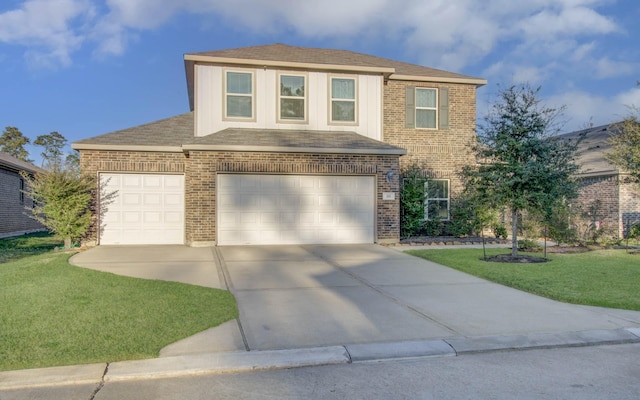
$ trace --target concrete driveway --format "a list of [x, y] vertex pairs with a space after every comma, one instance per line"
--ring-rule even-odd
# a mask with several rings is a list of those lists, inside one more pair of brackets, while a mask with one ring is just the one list
[[386, 342], [455, 337], [567, 332], [590, 330], [606, 330], [640, 326], [640, 312], [621, 311], [564, 304], [499, 285], [385, 247], [374, 245], [347, 245], [339, 246], [308, 245], [304, 246], [252, 246], [218, 247], [224, 273], [230, 289], [236, 297], [240, 310], [240, 324], [249, 350], [280, 349], [358, 343]]
[[161, 356], [221, 351], [286, 349], [349, 344], [545, 333], [555, 333], [640, 327], [640, 312], [636, 312], [571, 305], [550, 300], [499, 285], [379, 245], [304, 245], [300, 246], [232, 246], [209, 248], [191, 248], [184, 246], [101, 246], [76, 255], [70, 261], [76, 265], [140, 278], [172, 280], [216, 288], [228, 288], [236, 297], [240, 311], [239, 321], [232, 321], [167, 347], [161, 352]]

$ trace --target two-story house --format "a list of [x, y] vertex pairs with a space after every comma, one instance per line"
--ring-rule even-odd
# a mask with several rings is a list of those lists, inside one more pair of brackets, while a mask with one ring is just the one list
[[80, 151], [82, 170], [99, 175], [100, 193], [117, 193], [112, 202], [96, 205], [97, 222], [92, 237], [100, 244], [150, 244], [183, 243], [191, 245], [335, 243], [381, 243], [398, 241], [400, 225], [400, 171], [406, 165], [418, 162], [441, 188], [437, 199], [425, 199], [438, 205], [442, 216], [448, 215], [450, 194], [460, 188], [455, 171], [473, 160], [469, 148], [475, 137], [476, 87], [486, 84], [486, 80], [348, 51], [297, 47], [275, 44], [270, 45], [186, 54], [184, 58], [191, 112], [151, 123], [75, 142], [72, 147]]

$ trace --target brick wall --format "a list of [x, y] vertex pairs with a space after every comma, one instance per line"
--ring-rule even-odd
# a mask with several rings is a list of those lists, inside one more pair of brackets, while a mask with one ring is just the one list
[[44, 230], [43, 225], [28, 216], [29, 211], [24, 207], [32, 207], [33, 204], [30, 198], [21, 194], [21, 183], [22, 179], [18, 173], [14, 171], [4, 169], [0, 169], [0, 237], [12, 236], [39, 230]]
[[620, 236], [624, 238], [629, 228], [636, 224], [640, 224], [640, 184], [630, 182], [627, 178], [623, 176], [620, 181], [620, 232]]
[[[382, 199], [383, 192], [398, 192], [399, 188], [398, 172], [399, 168], [398, 156], [383, 156], [340, 154], [258, 153], [191, 151], [188, 157], [181, 153], [94, 151], [82, 150], [81, 155], [81, 167], [83, 171], [92, 173], [103, 172], [164, 173], [185, 173], [185, 239], [188, 244], [202, 243], [211, 244], [216, 241], [216, 174], [227, 172], [299, 174], [371, 175], [376, 177], [377, 191], [377, 242], [395, 242], [399, 240], [399, 195], [392, 201]], [[94, 223], [88, 241], [96, 240], [99, 227]], [[391, 182], [387, 182], [386, 173], [391, 168], [395, 173]]]
[[[620, 218], [620, 213], [619, 204], [620, 194], [618, 182], [618, 176], [609, 176], [584, 178], [580, 180], [579, 195], [576, 202], [583, 211], [587, 212], [591, 206], [595, 204], [596, 200], [600, 200], [600, 206], [599, 210], [594, 218], [599, 221], [601, 229], [608, 235], [613, 236], [619, 236], [620, 228], [619, 222]], [[587, 217], [592, 219], [592, 216]]]
[[[121, 172], [144, 173], [184, 173], [186, 168], [186, 156], [182, 153], [137, 152], [115, 151], [105, 151], [83, 150], [80, 153], [80, 162], [81, 170], [86, 173], [95, 174], [99, 172]], [[87, 235], [82, 241], [87, 244], [95, 244], [99, 235], [98, 232], [100, 228], [98, 218], [98, 193], [96, 192], [92, 206], [94, 214], [94, 221]]]
[[[446, 178], [451, 179], [451, 192], [455, 193], [461, 191], [461, 183], [457, 175], [461, 168], [474, 162], [474, 157], [471, 150], [475, 140], [476, 112], [476, 85], [401, 81], [390, 80], [384, 88], [384, 141], [408, 150], [408, 154], [400, 159], [402, 167], [412, 164], [417, 163], [428, 171], [428, 175], [434, 178]], [[449, 88], [449, 128], [444, 130], [405, 128], [405, 90], [409, 86], [432, 88]]]

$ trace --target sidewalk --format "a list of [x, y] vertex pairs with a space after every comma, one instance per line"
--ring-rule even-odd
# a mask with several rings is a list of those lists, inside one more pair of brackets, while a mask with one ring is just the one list
[[[4, 372], [0, 372], [0, 389], [77, 384], [96, 384], [127, 380], [348, 363], [398, 358], [435, 357], [494, 351], [640, 342], [640, 312], [572, 305], [556, 302], [499, 285], [402, 253], [406, 249], [419, 246], [396, 246], [354, 245], [350, 246], [323, 246], [235, 247], [200, 249], [167, 248], [164, 255], [159, 248], [123, 249], [103, 247], [74, 256], [71, 263], [106, 271], [157, 279], [178, 280], [215, 287], [228, 287], [237, 298], [241, 311], [239, 320], [231, 321], [166, 347], [156, 359]], [[143, 260], [132, 261], [137, 253]]]

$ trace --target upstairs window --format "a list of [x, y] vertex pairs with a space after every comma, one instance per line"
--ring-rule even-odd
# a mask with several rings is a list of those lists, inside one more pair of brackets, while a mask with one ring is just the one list
[[330, 122], [337, 123], [356, 123], [356, 95], [357, 87], [355, 78], [341, 77], [330, 77], [330, 95], [331, 109]]
[[252, 72], [226, 71], [225, 76], [225, 118], [250, 119], [254, 119], [254, 88], [253, 83], [254, 77]]
[[406, 102], [405, 106], [406, 114], [406, 120], [405, 127], [417, 129], [445, 130], [449, 129], [449, 90], [447, 87], [429, 88], [406, 86]]
[[285, 122], [304, 122], [306, 119], [306, 75], [296, 75], [280, 74], [279, 79], [279, 119]]
[[415, 105], [416, 109], [415, 114], [415, 127], [425, 129], [437, 129], [437, 89], [423, 88], [415, 88]]
[[449, 191], [449, 180], [445, 179], [434, 179], [426, 182], [425, 185], [425, 219], [428, 220], [438, 219], [443, 220], [450, 220], [449, 211], [450, 202]]

